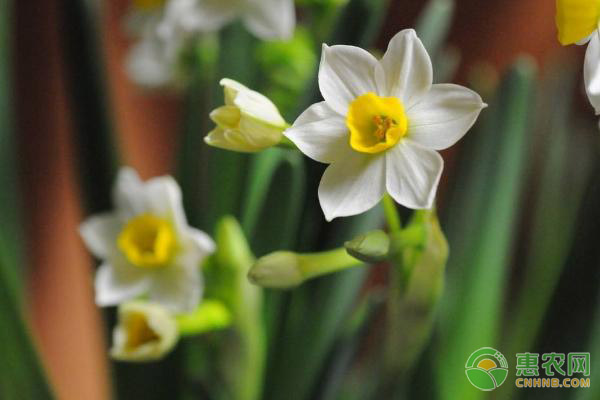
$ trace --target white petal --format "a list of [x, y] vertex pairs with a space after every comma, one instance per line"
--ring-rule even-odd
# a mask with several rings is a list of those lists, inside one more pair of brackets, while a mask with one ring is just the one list
[[437, 189], [443, 168], [443, 159], [437, 152], [423, 147], [407, 139], [403, 139], [394, 147], [388, 150], [386, 154], [387, 169], [386, 174], [386, 187], [388, 192], [399, 204], [412, 209], [429, 209], [433, 207]]
[[584, 70], [584, 74], [586, 90], [589, 99], [596, 112], [596, 115], [600, 115], [600, 30], [597, 30], [592, 36], [587, 49], [585, 57]]
[[371, 54], [360, 48], [352, 46], [338, 45], [330, 47], [324, 44], [323, 46], [318, 78], [320, 90], [328, 105], [341, 115], [346, 115], [349, 104], [359, 96], [370, 92], [377, 93], [377, 88], [375, 77], [375, 70], [379, 63]]
[[163, 87], [171, 83], [174, 78], [174, 60], [171, 58], [167, 48], [155, 38], [144, 38], [132, 48], [127, 57], [125, 67], [128, 75], [132, 81], [141, 86], [149, 88], [156, 88]]
[[260, 93], [250, 89], [240, 83], [230, 79], [225, 78], [220, 81], [220, 85], [225, 87], [225, 98], [226, 104], [235, 106], [240, 109], [242, 113], [254, 118], [279, 127], [283, 127], [286, 123], [279, 111], [273, 102], [265, 96]]
[[385, 157], [381, 155], [368, 155], [355, 152], [350, 152], [345, 158], [330, 165], [326, 170], [321, 180], [318, 191], [320, 203], [326, 218], [328, 222], [337, 217], [356, 215], [368, 210], [379, 202], [385, 191]]
[[379, 91], [379, 95], [400, 98], [407, 109], [409, 108], [428, 92], [432, 84], [433, 79], [432, 64], [429, 56], [423, 44], [411, 28], [400, 32], [391, 39], [386, 52], [379, 64], [376, 72]]
[[188, 228], [187, 221], [183, 207], [181, 189], [175, 180], [170, 176], [161, 176], [149, 180], [145, 183], [144, 188], [145, 203], [147, 204], [148, 211], [155, 215], [170, 219], [173, 223], [179, 235], [184, 235]]
[[298, 117], [291, 128], [285, 131], [284, 135], [290, 139], [305, 155], [317, 161], [325, 163], [332, 163], [337, 160], [341, 159], [352, 150], [349, 145], [349, 134], [344, 117], [337, 113], [325, 102], [321, 102], [312, 105]]
[[407, 112], [409, 126], [408, 131], [408, 138], [430, 149], [441, 150], [450, 147], [463, 137], [475, 122], [481, 110], [486, 106], [479, 95], [475, 92], [462, 86], [450, 84], [436, 84], [422, 99]]
[[202, 231], [191, 227], [188, 231], [188, 235], [190, 239], [191, 244], [200, 257], [205, 257], [211, 254], [215, 251], [216, 247], [215, 243], [209, 235]]
[[109, 213], [92, 216], [79, 225], [79, 232], [87, 247], [96, 258], [105, 259], [116, 252], [116, 239], [121, 229], [121, 223], [116, 215]]
[[138, 297], [148, 290], [150, 281], [143, 273], [143, 271], [135, 271], [135, 267], [123, 266], [119, 266], [108, 264], [103, 264], [98, 268], [95, 278], [95, 282], [96, 302], [98, 306], [107, 306], [116, 305], [124, 301]]
[[183, 33], [187, 34], [201, 32], [212, 32], [218, 30], [223, 26], [235, 18], [239, 6], [232, 5], [231, 1], [223, 0], [170, 0], [167, 4], [163, 21], [160, 27], [160, 33], [164, 36], [171, 36]]
[[291, 38], [293, 34], [296, 20], [294, 2], [291, 0], [250, 0], [247, 5], [245, 14], [243, 18], [245, 23], [249, 30], [259, 38], [268, 40], [273, 39], [285, 40]]
[[144, 189], [143, 184], [135, 170], [129, 167], [123, 167], [119, 171], [113, 191], [113, 200], [118, 211], [124, 218], [129, 218], [142, 213], [146, 211], [147, 207], [143, 193]]
[[202, 282], [199, 267], [199, 260], [195, 255], [187, 254], [179, 258], [176, 263], [156, 273], [152, 280], [152, 285], [149, 291], [150, 300], [157, 302], [164, 306], [173, 312], [180, 313], [192, 312], [196, 308], [200, 301], [202, 293]]

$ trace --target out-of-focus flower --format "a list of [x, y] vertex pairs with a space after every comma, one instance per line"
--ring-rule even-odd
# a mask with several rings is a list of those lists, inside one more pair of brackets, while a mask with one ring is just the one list
[[168, 86], [178, 86], [178, 77], [180, 57], [183, 50], [184, 42], [181, 38], [173, 38], [173, 40], [165, 40], [157, 35], [157, 33], [151, 25], [142, 37], [133, 47], [128, 54], [126, 62], [126, 70], [132, 81], [141, 86], [152, 89]]
[[179, 61], [188, 38], [182, 35], [164, 36], [159, 33], [159, 28], [162, 24], [166, 4], [166, 0], [135, 0], [132, 5], [125, 22], [125, 28], [128, 33], [137, 40], [132, 46], [126, 59], [125, 67], [130, 79], [140, 86], [153, 89], [168, 86], [178, 86]]
[[168, 86], [181, 86], [185, 81], [185, 76], [182, 72], [181, 59], [189, 43], [199, 34], [214, 32], [235, 19], [241, 18], [249, 30], [259, 38], [271, 40], [277, 39], [286, 40], [292, 37], [295, 26], [295, 12], [293, 0], [135, 0], [126, 21], [126, 30], [134, 37], [138, 38], [127, 59], [126, 68], [131, 79], [139, 85], [150, 88], [156, 88]]
[[590, 101], [595, 110], [596, 115], [600, 115], [600, 32], [599, 28], [600, 18], [600, 0], [557, 0], [556, 5], [557, 9], [556, 24], [557, 22], [559, 42], [563, 45], [577, 44], [582, 45], [588, 43], [584, 64], [584, 75], [586, 91]]
[[165, 176], [142, 182], [135, 171], [124, 167], [119, 173], [113, 194], [116, 208], [114, 212], [92, 216], [81, 224], [80, 232], [87, 246], [94, 255], [104, 261], [95, 275], [96, 304], [103, 306], [115, 305], [146, 294], [150, 300], [161, 304], [174, 312], [192, 312], [201, 299], [202, 285], [199, 267], [202, 260], [213, 251], [215, 246], [211, 238], [199, 230], [189, 227], [183, 209], [180, 188], [172, 177]]
[[247, 29], [259, 38], [268, 40], [279, 39], [287, 39], [292, 36], [295, 25], [295, 12], [293, 0], [170, 0], [166, 6], [165, 14], [160, 28], [162, 35], [169, 36], [193, 33], [212, 32], [218, 30], [226, 24], [238, 18], [242, 19]]
[[175, 346], [179, 338], [177, 322], [167, 309], [157, 304], [137, 301], [120, 304], [118, 312], [118, 323], [113, 332], [113, 345], [110, 351], [110, 356], [117, 360], [138, 362], [159, 360], [168, 354]]
[[324, 46], [319, 73], [319, 86], [325, 101], [313, 105], [302, 114], [284, 134], [306, 155], [320, 162], [331, 164], [324, 173], [319, 188], [319, 199], [327, 221], [339, 217], [359, 214], [373, 207], [379, 202], [386, 191], [399, 203], [412, 209], [427, 209], [432, 207], [443, 166], [443, 158], [435, 151], [451, 147], [471, 128], [485, 104], [478, 94], [466, 88], [451, 84], [432, 84], [432, 64], [427, 52], [413, 30], [404, 30], [394, 37], [382, 59], [378, 60], [362, 49], [351, 46]]
[[283, 137], [282, 133], [287, 125], [277, 108], [268, 98], [257, 92], [251, 90], [239, 83], [230, 79], [223, 79], [220, 83], [224, 88], [225, 105], [216, 109], [209, 116], [218, 126], [205, 137], [205, 142], [212, 146], [240, 152], [256, 152], [275, 145], [279, 143]]

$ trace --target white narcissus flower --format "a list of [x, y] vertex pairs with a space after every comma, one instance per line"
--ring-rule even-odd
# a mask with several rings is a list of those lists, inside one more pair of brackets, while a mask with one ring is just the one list
[[224, 88], [225, 105], [211, 112], [210, 117], [218, 126], [205, 137], [205, 141], [208, 145], [234, 151], [245, 152], [256, 152], [278, 144], [282, 138], [282, 133], [288, 125], [280, 114], [276, 106], [265, 96], [249, 89], [243, 85], [230, 79], [223, 79], [219, 82]]
[[131, 47], [126, 59], [125, 68], [130, 79], [140, 86], [152, 89], [168, 86], [178, 86], [179, 59], [186, 43], [186, 37], [182, 35], [173, 35], [169, 37], [164, 37], [159, 34], [159, 28], [162, 24], [166, 0], [135, 0], [126, 19], [126, 31], [138, 40]]
[[180, 188], [173, 178], [167, 176], [155, 178], [143, 183], [135, 171], [129, 168], [121, 168], [113, 192], [114, 204], [116, 208], [113, 212], [92, 216], [81, 224], [80, 232], [89, 250], [97, 257], [103, 261], [96, 274], [95, 282], [96, 302], [99, 306], [111, 306], [145, 295], [152, 301], [161, 304], [173, 312], [192, 312], [200, 302], [202, 290], [200, 264], [205, 257], [214, 251], [215, 245], [208, 235], [188, 225], [183, 209]]
[[158, 304], [139, 301], [134, 301], [121, 304], [118, 310], [118, 323], [113, 332], [113, 343], [110, 353], [112, 358], [123, 361], [141, 362], [159, 360], [168, 354], [175, 346], [179, 338], [178, 326], [175, 318], [170, 314], [168, 310]]
[[581, 45], [588, 43], [584, 64], [584, 76], [586, 91], [591, 104], [594, 107], [596, 115], [600, 115], [600, 8], [600, 0], [557, 0], [556, 5], [557, 11], [556, 22], [559, 34], [559, 40], [562, 45], [576, 44]]
[[141, 86], [151, 89], [159, 88], [167, 86], [177, 86], [177, 75], [179, 68], [179, 56], [183, 48], [184, 41], [177, 41], [178, 37], [170, 41], [159, 38], [151, 26], [148, 29], [138, 42], [133, 46], [128, 55], [125, 66], [128, 75], [132, 81]]
[[432, 84], [432, 64], [427, 52], [413, 30], [403, 30], [394, 37], [382, 59], [378, 60], [365, 50], [351, 46], [324, 46], [319, 72], [319, 86], [325, 101], [313, 105], [304, 112], [284, 134], [306, 155], [320, 162], [331, 164], [324, 173], [319, 188], [319, 200], [327, 220], [359, 214], [375, 206], [387, 191], [398, 203], [413, 209], [427, 209], [432, 207], [443, 166], [443, 160], [436, 150], [446, 149], [455, 143], [471, 128], [485, 104], [477, 93], [461, 86], [450, 84]]
[[183, 32], [210, 32], [217, 31], [226, 24], [238, 18], [242, 20], [249, 31], [261, 39], [272, 40], [276, 39], [283, 40], [291, 38], [295, 27], [295, 12], [293, 0], [170, 0], [167, 5], [161, 29], [161, 34], [169, 36]]

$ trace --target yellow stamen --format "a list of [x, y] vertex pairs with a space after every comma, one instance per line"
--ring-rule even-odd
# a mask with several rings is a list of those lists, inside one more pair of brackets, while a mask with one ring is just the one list
[[382, 152], [395, 145], [402, 137], [406, 135], [408, 123], [403, 106], [399, 99], [391, 97], [380, 97], [373, 93], [368, 93], [355, 99], [350, 105], [346, 121], [348, 127], [350, 131], [350, 146], [355, 150], [359, 152], [372, 154]]
[[162, 267], [167, 265], [171, 260], [176, 247], [176, 236], [171, 224], [168, 220], [147, 214], [143, 214], [130, 220], [125, 226], [119, 236], [117, 242], [120, 249], [131, 263], [139, 267], [150, 268]]
[[141, 313], [131, 313], [125, 322], [127, 335], [125, 346], [126, 350], [131, 351], [143, 345], [161, 339], [157, 334], [149, 325], [145, 315]]
[[564, 45], [572, 44], [581, 41], [598, 29], [598, 23], [600, 19], [600, 0], [556, 0], [556, 24], [559, 32], [558, 34], [560, 43]]

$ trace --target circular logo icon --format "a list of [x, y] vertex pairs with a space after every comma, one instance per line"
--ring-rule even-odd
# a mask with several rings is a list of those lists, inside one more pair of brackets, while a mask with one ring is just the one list
[[502, 385], [506, 379], [508, 374], [508, 365], [506, 359], [502, 353], [490, 347], [483, 347], [473, 352], [468, 359], [465, 366], [467, 378], [473, 386], [483, 391], [490, 391], [494, 390]]

